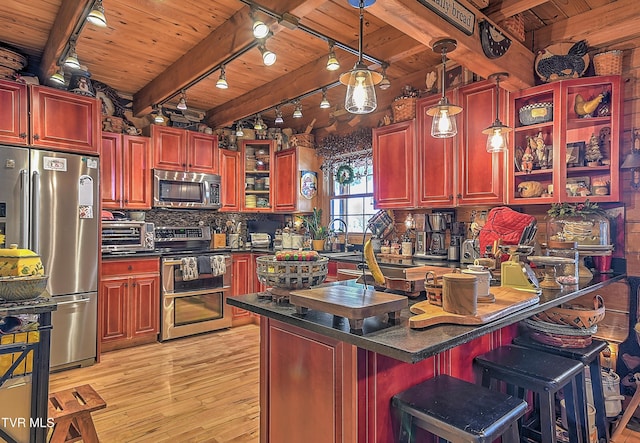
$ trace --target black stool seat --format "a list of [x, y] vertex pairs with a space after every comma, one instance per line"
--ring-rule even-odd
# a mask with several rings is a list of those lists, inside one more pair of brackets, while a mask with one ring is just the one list
[[540, 423], [540, 430], [530, 433], [522, 431], [528, 437], [534, 436], [542, 442], [556, 442], [555, 431], [555, 393], [562, 390], [565, 397], [569, 436], [571, 442], [588, 442], [586, 402], [578, 403], [576, 399], [578, 390], [584, 388], [583, 364], [577, 361], [532, 349], [510, 345], [500, 347], [475, 358], [474, 363], [482, 369], [482, 385], [489, 388], [498, 381], [507, 383], [507, 393], [524, 398], [526, 390], [536, 393], [540, 404], [535, 407]]
[[[553, 346], [538, 342], [527, 336], [518, 336], [513, 340], [513, 344], [546, 352], [579, 361], [589, 367], [594, 406], [596, 410], [596, 426], [598, 433], [598, 439], [605, 442], [609, 440], [609, 430], [607, 424], [605, 400], [601, 376], [600, 354], [609, 344], [605, 341], [593, 338], [592, 343], [588, 346], [584, 348], [562, 348]], [[583, 391], [578, 389], [578, 403], [585, 401]]]
[[401, 423], [400, 442], [413, 442], [415, 437], [413, 424], [439, 437], [455, 442], [490, 442], [503, 435], [503, 442], [519, 442], [517, 421], [526, 411], [527, 403], [521, 399], [495, 391], [446, 375], [440, 375], [419, 384], [393, 396], [392, 405], [401, 412]]

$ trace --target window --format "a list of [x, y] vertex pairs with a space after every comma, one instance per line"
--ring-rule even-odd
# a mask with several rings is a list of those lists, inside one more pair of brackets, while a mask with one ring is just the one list
[[[376, 212], [373, 205], [373, 168], [371, 159], [367, 158], [355, 164], [345, 163], [338, 163], [334, 165], [331, 177], [330, 214], [332, 220], [336, 218], [344, 220], [347, 225], [349, 233], [364, 233], [369, 220]], [[330, 227], [335, 230], [345, 229], [339, 223], [335, 223]]]

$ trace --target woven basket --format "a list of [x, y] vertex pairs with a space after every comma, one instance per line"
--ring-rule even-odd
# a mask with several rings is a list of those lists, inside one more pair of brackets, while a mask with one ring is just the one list
[[499, 26], [510, 34], [515, 38], [521, 42], [525, 42], [525, 31], [524, 18], [522, 12], [510, 17], [498, 23]]
[[416, 115], [416, 97], [410, 97], [408, 98], [404, 98], [396, 99], [391, 105], [393, 114], [394, 122], [399, 122], [413, 119]]
[[623, 55], [621, 50], [612, 50], [606, 52], [594, 55], [593, 60], [595, 74], [600, 76], [605, 75], [620, 75], [622, 72], [622, 65]]
[[438, 281], [438, 277], [433, 271], [429, 271], [426, 275], [425, 282], [425, 288], [427, 296], [429, 303], [438, 306], [442, 306], [442, 283]]
[[590, 309], [585, 307], [576, 305], [568, 308], [554, 307], [534, 315], [533, 318], [546, 322], [578, 328], [585, 329], [593, 327], [605, 317], [605, 310], [604, 301], [600, 295], [595, 295], [593, 301], [594, 305], [594, 309]]
[[273, 255], [268, 255], [256, 258], [258, 280], [267, 286], [290, 290], [307, 288], [321, 284], [325, 279], [328, 272], [328, 265], [329, 259], [323, 256], [316, 261], [277, 261]]

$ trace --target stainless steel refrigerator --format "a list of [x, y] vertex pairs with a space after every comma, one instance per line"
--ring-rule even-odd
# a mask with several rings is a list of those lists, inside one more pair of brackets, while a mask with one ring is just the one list
[[99, 249], [99, 162], [98, 157], [0, 145], [0, 233], [5, 234], [4, 248], [14, 243], [20, 248], [28, 248], [39, 254], [49, 278], [47, 289], [58, 303], [58, 309], [52, 313], [53, 330], [51, 336], [51, 368], [56, 369], [92, 364], [96, 359], [98, 259]]

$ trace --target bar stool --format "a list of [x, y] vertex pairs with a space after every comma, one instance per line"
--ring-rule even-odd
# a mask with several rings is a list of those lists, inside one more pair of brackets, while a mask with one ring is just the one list
[[[498, 381], [506, 382], [507, 393], [524, 399], [527, 390], [536, 394], [538, 401], [535, 407], [535, 416], [522, 427], [521, 436], [536, 439], [543, 443], [556, 442], [555, 423], [555, 394], [562, 389], [566, 404], [568, 430], [571, 443], [588, 442], [586, 402], [578, 403], [576, 392], [584, 386], [584, 375], [582, 363], [570, 359], [531, 349], [510, 345], [506, 345], [476, 357], [473, 362], [482, 370], [482, 386], [495, 388]], [[534, 425], [539, 419], [540, 429], [534, 429]]]
[[[596, 425], [599, 441], [604, 442], [609, 441], [609, 430], [607, 424], [606, 409], [602, 381], [599, 355], [609, 344], [605, 341], [597, 339], [592, 339], [592, 343], [588, 346], [584, 348], [561, 348], [541, 343], [536, 341], [525, 335], [516, 337], [513, 341], [513, 344], [546, 352], [579, 361], [584, 365], [589, 367], [594, 406], [596, 410]], [[583, 390], [578, 388], [578, 404], [585, 402]]]
[[54, 429], [49, 443], [66, 443], [81, 440], [85, 443], [98, 443], [99, 439], [90, 413], [106, 407], [106, 403], [89, 384], [49, 394], [48, 414], [54, 421]]
[[501, 436], [504, 443], [519, 443], [518, 421], [526, 411], [527, 403], [521, 399], [484, 388], [447, 375], [440, 375], [412, 387], [393, 396], [391, 405], [400, 412], [399, 443], [415, 442], [415, 425], [439, 437], [441, 441], [489, 443]]

